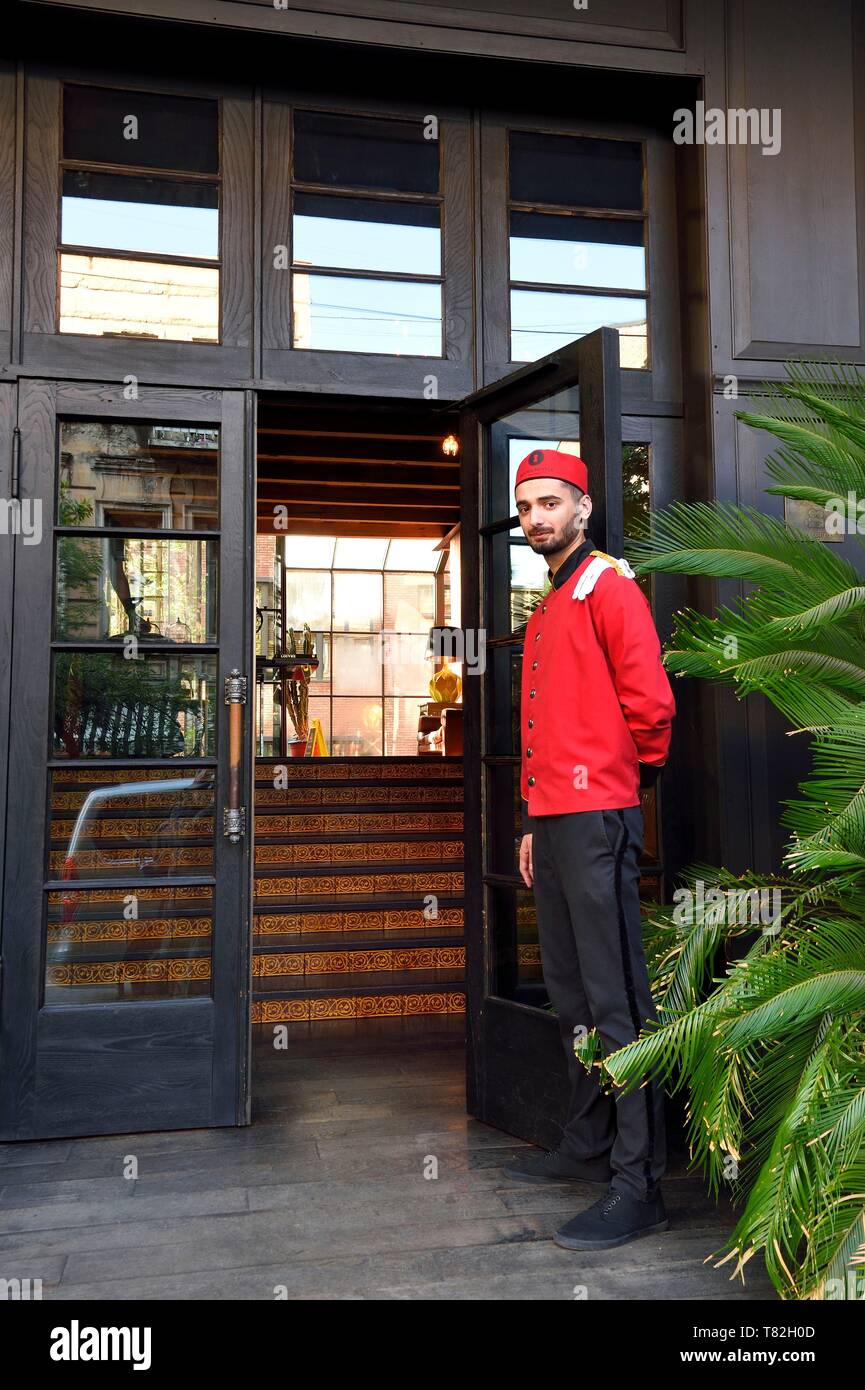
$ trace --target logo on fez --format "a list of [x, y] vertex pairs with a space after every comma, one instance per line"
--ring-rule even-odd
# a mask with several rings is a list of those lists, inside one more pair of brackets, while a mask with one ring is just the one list
[[540, 465], [543, 461], [544, 455], [544, 451], [540, 450], [534, 450], [528, 457], [526, 462], [530, 465]]

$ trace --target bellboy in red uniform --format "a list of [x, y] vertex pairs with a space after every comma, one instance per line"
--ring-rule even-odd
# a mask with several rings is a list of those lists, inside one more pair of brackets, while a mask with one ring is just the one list
[[559, 1149], [506, 1167], [507, 1175], [531, 1181], [589, 1180], [609, 1184], [603, 1196], [554, 1235], [557, 1243], [575, 1249], [605, 1249], [667, 1227], [659, 1183], [666, 1164], [663, 1093], [653, 1079], [614, 1100], [574, 1056], [574, 1029], [596, 1027], [606, 1054], [634, 1040], [647, 1020], [656, 1019], [643, 950], [638, 889], [643, 827], [638, 788], [652, 783], [667, 758], [675, 706], [650, 608], [627, 563], [596, 550], [585, 529], [592, 509], [586, 465], [576, 456], [550, 449], [536, 449], [520, 462], [514, 492], [522, 528], [533, 550], [548, 557], [552, 587], [530, 617], [524, 638], [521, 707], [523, 834], [520, 853], [520, 873], [534, 892], [544, 981], [559, 1023], [573, 1089]]

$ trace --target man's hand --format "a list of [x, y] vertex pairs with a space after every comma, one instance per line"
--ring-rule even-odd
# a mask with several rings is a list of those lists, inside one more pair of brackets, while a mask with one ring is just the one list
[[527, 887], [531, 887], [533, 883], [532, 842], [532, 833], [523, 834], [520, 846], [519, 859], [519, 871]]

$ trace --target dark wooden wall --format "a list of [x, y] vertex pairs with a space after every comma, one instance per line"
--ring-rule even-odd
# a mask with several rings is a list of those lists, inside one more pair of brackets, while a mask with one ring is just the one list
[[[759, 406], [752, 396], [763, 380], [784, 377], [784, 359], [800, 357], [865, 361], [865, 8], [856, 0], [823, 0], [816, 6], [801, 0], [730, 0], [708, 12], [706, 106], [780, 108], [782, 145], [776, 156], [742, 145], [704, 147], [711, 341], [711, 440], [714, 495], [783, 516], [783, 499], [767, 496], [764, 462], [773, 440], [736, 420], [735, 411]], [[778, 861], [786, 835], [778, 826], [779, 801], [792, 794], [808, 763], [806, 747], [784, 735], [782, 722], [761, 698], [739, 704], [726, 690], [716, 704], [721, 842], [730, 867], [767, 869]], [[848, 537], [837, 551], [859, 564], [861, 552]], [[725, 399], [725, 379], [736, 377], [740, 399]]]
[[[351, 363], [304, 361], [279, 346], [279, 315], [261, 258], [281, 214], [271, 178], [284, 150], [284, 93], [329, 88], [340, 97], [440, 112], [460, 180], [449, 191], [456, 250], [449, 359], [440, 365], [440, 395], [450, 400], [500, 374], [507, 366], [485, 347], [482, 214], [503, 197], [483, 160], [483, 139], [495, 139], [495, 113], [556, 111], [557, 123], [643, 126], [659, 167], [668, 164], [668, 191], [655, 212], [665, 261], [661, 315], [670, 345], [660, 372], [624, 386], [625, 435], [637, 439], [642, 427], [668, 443], [658, 456], [655, 501], [716, 496], [779, 509], [763, 492], [768, 441], [736, 421], [735, 414], [765, 378], [781, 376], [789, 356], [827, 356], [865, 363], [865, 129], [865, 25], [861, 0], [600, 0], [562, 19], [563, 6], [521, 0], [476, 0], [475, 6], [398, 0], [314, 0], [282, 12], [265, 0], [137, 0], [135, 14], [186, 22], [125, 28], [116, 0], [76, 0], [76, 7], [29, 2], [9, 7], [31, 22], [18, 62], [0, 61], [0, 382], [27, 375], [116, 380], [129, 370], [152, 382], [403, 396], [418, 392], [417, 367], [360, 358]], [[219, 347], [67, 341], [45, 330], [53, 280], [56, 63], [92, 72], [97, 52], [112, 53], [110, 80], [121, 84], [145, 63], [166, 90], [219, 91], [227, 133], [226, 214], [235, 260], [229, 335]], [[677, 731], [679, 772], [666, 786], [665, 832], [681, 853], [766, 869], [777, 860], [784, 837], [777, 827], [778, 799], [792, 791], [799, 771], [770, 710], [705, 688], [682, 691]], [[754, 106], [782, 109], [782, 148], [774, 157], [743, 146], [672, 147], [671, 111], [699, 95], [709, 107]], [[662, 587], [657, 620], [664, 631], [683, 591]], [[218, 76], [221, 19], [230, 63]], [[738, 381], [739, 401], [723, 395], [729, 377]], [[701, 585], [687, 591], [707, 605], [713, 595]]]

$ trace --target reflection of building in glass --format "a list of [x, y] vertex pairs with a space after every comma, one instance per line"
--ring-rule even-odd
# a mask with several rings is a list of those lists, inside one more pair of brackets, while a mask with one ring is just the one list
[[293, 275], [292, 289], [293, 303], [293, 325], [292, 329], [294, 346], [298, 348], [312, 348], [311, 297], [310, 276], [302, 271]]
[[102, 639], [132, 634], [143, 639], [160, 637], [177, 642], [214, 641], [217, 570], [216, 543], [169, 536], [168, 531], [210, 531], [218, 525], [216, 471], [218, 432], [211, 428], [77, 421], [61, 424], [58, 522], [69, 528], [97, 527], [165, 531], [167, 535], [139, 536], [67, 534], [58, 538], [57, 636]]
[[101, 255], [62, 252], [60, 260], [60, 306], [59, 331], [92, 335], [115, 335], [164, 340], [215, 342], [219, 336], [219, 270], [216, 266], [134, 260]]

